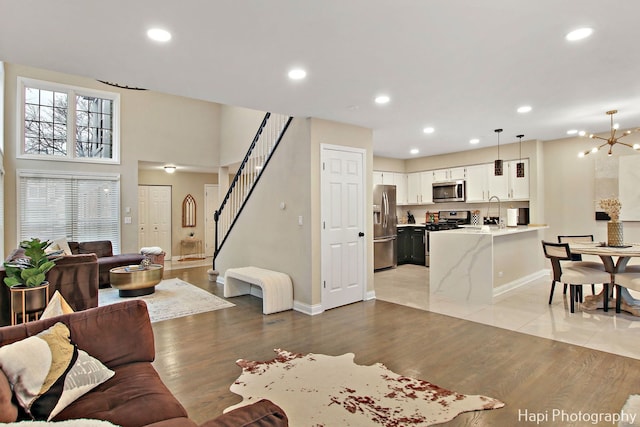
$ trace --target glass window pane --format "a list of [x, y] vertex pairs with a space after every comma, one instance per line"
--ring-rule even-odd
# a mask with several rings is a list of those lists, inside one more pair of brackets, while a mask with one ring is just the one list
[[40, 120], [43, 121], [49, 122], [53, 122], [53, 115], [54, 117], [53, 111], [54, 113], [53, 107], [46, 107], [44, 106], [40, 108]]
[[40, 90], [40, 104], [46, 106], [53, 106], [53, 92], [51, 91], [44, 90]]
[[40, 93], [39, 89], [25, 87], [25, 103], [32, 104], [39, 104], [39, 97]]
[[[70, 153], [74, 154], [70, 159], [77, 158], [88, 158], [113, 159], [114, 118], [113, 114], [115, 101], [111, 99], [85, 95], [75, 95], [75, 103], [69, 99], [69, 92], [65, 92], [65, 87], [57, 90], [42, 89], [25, 85], [23, 105], [24, 109], [24, 153], [30, 154], [64, 156]], [[67, 126], [69, 117], [75, 122], [76, 131], [74, 135], [69, 135]], [[70, 142], [74, 145], [68, 146]], [[70, 136], [73, 140], [69, 141]]]
[[66, 93], [56, 92], [54, 94], [54, 106], [59, 107], [65, 108], [65, 110], [68, 106], [68, 96]]

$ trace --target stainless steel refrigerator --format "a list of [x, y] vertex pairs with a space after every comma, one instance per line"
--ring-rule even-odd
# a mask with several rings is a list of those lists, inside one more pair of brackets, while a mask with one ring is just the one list
[[392, 185], [375, 185], [373, 193], [373, 213], [374, 235], [374, 270], [397, 266], [397, 233], [396, 228], [397, 224], [396, 207], [396, 186]]

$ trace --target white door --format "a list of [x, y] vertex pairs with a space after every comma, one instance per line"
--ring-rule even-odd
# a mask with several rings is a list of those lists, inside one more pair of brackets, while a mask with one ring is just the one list
[[214, 214], [217, 208], [218, 209], [220, 204], [219, 199], [219, 186], [212, 184], [205, 184], [205, 240], [204, 244], [205, 256], [213, 256], [215, 248], [215, 227]]
[[365, 244], [364, 229], [365, 225], [364, 160], [364, 150], [322, 144], [322, 156], [321, 195], [322, 228], [321, 232], [322, 258], [321, 263], [322, 305], [324, 310], [363, 300], [365, 296]]
[[167, 257], [171, 258], [171, 190], [171, 186], [155, 186], [139, 185], [139, 243], [141, 247], [156, 246], [161, 247], [165, 252]]

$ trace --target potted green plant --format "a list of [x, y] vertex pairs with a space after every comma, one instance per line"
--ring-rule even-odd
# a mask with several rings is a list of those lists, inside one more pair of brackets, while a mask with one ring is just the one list
[[22, 241], [19, 246], [24, 249], [24, 257], [19, 258], [3, 263], [6, 270], [5, 284], [11, 288], [16, 286], [31, 287], [35, 287], [43, 284], [46, 280], [46, 273], [54, 267], [56, 261], [60, 258], [50, 258], [45, 249], [50, 246], [51, 242], [33, 238], [34, 239]]
[[20, 246], [24, 251], [24, 257], [20, 257], [4, 262], [6, 274], [3, 282], [11, 289], [12, 305], [12, 313], [16, 312], [19, 306], [23, 317], [28, 313], [39, 311], [46, 308], [48, 292], [48, 283], [46, 279], [46, 273], [54, 267], [56, 262], [59, 258], [54, 257], [58, 253], [47, 254], [45, 249], [50, 246], [51, 242], [34, 238], [20, 242]]

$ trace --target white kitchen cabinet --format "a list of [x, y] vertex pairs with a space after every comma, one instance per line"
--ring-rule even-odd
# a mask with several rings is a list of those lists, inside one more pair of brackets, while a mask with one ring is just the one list
[[430, 171], [420, 173], [421, 186], [422, 190], [422, 198], [421, 200], [423, 204], [429, 204], [433, 203], [432, 196], [433, 195], [432, 191], [433, 175]]
[[389, 184], [396, 186], [396, 204], [399, 205], [408, 204], [407, 183], [407, 174], [403, 173], [397, 173], [393, 172], [393, 182]]
[[427, 171], [425, 172], [416, 172], [407, 174], [407, 194], [408, 204], [432, 204], [432, 191], [433, 175], [432, 171]]
[[496, 176], [495, 173], [494, 163], [489, 164], [488, 173], [488, 198], [496, 196], [502, 201], [507, 199], [509, 194], [509, 184], [508, 169], [507, 162], [503, 162], [503, 175]]
[[396, 204], [407, 204], [407, 174], [398, 172], [378, 171], [373, 171], [372, 177], [373, 185], [394, 185], [396, 186]]
[[373, 187], [375, 187], [377, 185], [382, 185], [383, 183], [383, 178], [384, 172], [380, 171], [373, 171], [372, 178], [373, 176], [372, 182], [373, 180]]
[[509, 193], [509, 180], [507, 172], [507, 166], [505, 162], [504, 173], [502, 176], [495, 176], [493, 163], [467, 166], [466, 191], [466, 202], [487, 202], [491, 196], [496, 196], [502, 200], [507, 200]]
[[466, 192], [466, 202], [484, 202], [488, 200], [488, 186], [489, 164], [480, 164], [467, 167]]
[[432, 173], [433, 178], [433, 182], [444, 182], [465, 179], [466, 175], [466, 167], [456, 167], [458, 168], [453, 168], [434, 170]]
[[401, 181], [395, 177], [398, 175], [404, 175], [406, 174], [396, 172], [382, 171], [373, 171], [373, 185], [396, 185], [396, 181]]
[[422, 204], [423, 192], [421, 180], [421, 172], [416, 172], [407, 174], [407, 200], [408, 204]]
[[[512, 200], [528, 200], [530, 196], [530, 191], [529, 187], [530, 179], [529, 163], [528, 159], [524, 159], [520, 160], [513, 160], [508, 162], [508, 170], [509, 186], [508, 197]], [[520, 162], [524, 163], [524, 177], [520, 178], [517, 177], [517, 163]]]

